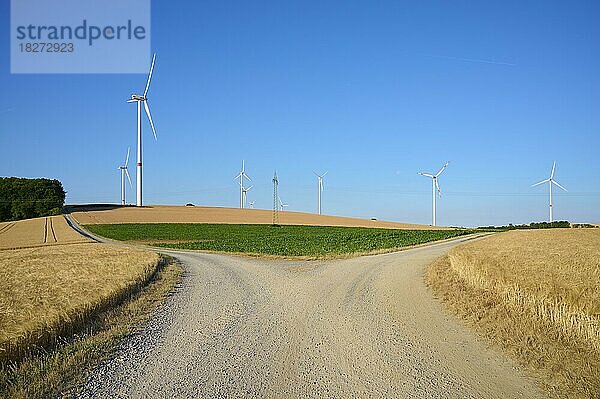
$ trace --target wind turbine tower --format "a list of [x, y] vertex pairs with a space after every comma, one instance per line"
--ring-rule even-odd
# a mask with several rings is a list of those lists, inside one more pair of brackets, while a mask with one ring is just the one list
[[124, 205], [126, 204], [126, 197], [125, 176], [126, 176], [129, 182], [131, 188], [132, 187], [133, 189], [129, 173], [128, 172], [128, 161], [130, 152], [130, 148], [128, 148], [126, 158], [124, 165], [118, 167], [118, 168], [121, 172], [121, 204]]
[[[243, 208], [246, 208], [247, 196], [248, 190], [249, 192], [251, 188], [252, 189], [253, 186], [250, 186], [246, 188], [243, 188]], [[252, 202], [251, 204], [253, 204]]]
[[157, 138], [155, 129], [148, 104], [147, 94], [149, 89], [150, 84], [156, 57], [154, 53], [147, 81], [143, 95], [132, 94], [130, 99], [126, 101], [129, 103], [137, 103], [137, 177], [136, 204], [139, 208], [143, 205], [142, 194], [142, 124], [141, 108], [143, 103], [143, 105], [147, 116], [154, 136], [155, 142]]
[[318, 182], [318, 214], [320, 215], [322, 214], [321, 209], [321, 194], [324, 188], [323, 180], [324, 176], [328, 173], [327, 171], [321, 175], [320, 175], [313, 171], [313, 173], [317, 176]]
[[244, 180], [245, 178], [252, 182], [252, 179], [246, 174], [245, 169], [245, 162], [246, 161], [242, 160], [242, 168], [240, 172], [234, 179], [239, 179], [240, 191], [240, 209], [244, 209], [245, 205], [247, 191], [248, 191], [253, 187], [251, 186], [247, 188], [244, 187]]
[[548, 182], [549, 188], [549, 221], [551, 225], [553, 222], [553, 213], [552, 190], [552, 186], [553, 184], [560, 188], [566, 192], [567, 190], [556, 181], [554, 179], [555, 170], [556, 162], [554, 161], [550, 177], [544, 180], [534, 184], [531, 187], [537, 186]]
[[277, 226], [278, 224], [278, 210], [279, 206], [278, 201], [279, 198], [278, 193], [278, 185], [279, 183], [278, 178], [276, 172], [275, 172], [272, 180], [273, 184], [273, 217], [272, 222], [273, 226]]
[[450, 163], [446, 162], [443, 167], [439, 170], [437, 174], [419, 172], [418, 174], [432, 179], [432, 226], [436, 226], [436, 197], [438, 192], [441, 196], [441, 191], [438, 182], [438, 178], [449, 164]]

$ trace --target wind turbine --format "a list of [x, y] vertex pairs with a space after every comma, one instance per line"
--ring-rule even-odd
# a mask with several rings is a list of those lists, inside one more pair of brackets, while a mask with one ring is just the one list
[[122, 205], [126, 205], [126, 200], [125, 179], [125, 175], [126, 175], [130, 185], [133, 189], [129, 173], [128, 172], [128, 161], [130, 152], [130, 148], [128, 147], [126, 158], [124, 165], [118, 167], [119, 170], [121, 170], [121, 201]]
[[443, 167], [439, 170], [437, 174], [426, 173], [420, 172], [418, 174], [432, 179], [432, 226], [436, 226], [436, 190], [441, 195], [441, 191], [438, 182], [438, 178], [449, 164], [449, 162], [446, 162]]
[[150, 124], [154, 136], [155, 142], [157, 139], [155, 128], [153, 122], [148, 104], [147, 94], [149, 89], [151, 79], [156, 57], [154, 53], [152, 61], [143, 95], [132, 94], [130, 99], [126, 101], [129, 103], [137, 103], [137, 175], [136, 206], [140, 207], [143, 205], [142, 196], [142, 125], [141, 108], [143, 103], [144, 108]]
[[288, 208], [288, 204], [284, 204], [282, 200], [280, 199], [282, 198], [279, 198], [279, 202], [281, 210], [284, 211], [287, 206]]
[[552, 192], [552, 184], [554, 184], [566, 192], [567, 190], [556, 181], [555, 182], [554, 177], [556, 162], [554, 161], [550, 176], [549, 178], [534, 184], [531, 187], [537, 186], [543, 184], [547, 182], [549, 186], [549, 222], [553, 224], [553, 215]]
[[250, 186], [248, 187], [243, 189], [243, 204], [244, 204], [243, 208], [245, 208], [245, 206], [247, 198], [247, 192], [254, 186]]
[[247, 191], [251, 189], [252, 187], [251, 185], [248, 189], [244, 188], [244, 178], [246, 178], [250, 181], [252, 181], [252, 179], [246, 174], [245, 169], [245, 162], [246, 161], [242, 160], [242, 168], [240, 172], [234, 179], [240, 179], [239, 183], [240, 187], [240, 209], [243, 209], [245, 205], [246, 195]]
[[278, 192], [278, 186], [279, 182], [276, 171], [275, 170], [274, 175], [272, 180], [273, 184], [273, 203], [272, 224], [274, 226], [278, 226], [278, 214], [279, 206], [278, 201], [279, 197]]
[[254, 208], [255, 201], [250, 201], [249, 205], [251, 209], [255, 209]]
[[324, 176], [328, 173], [327, 171], [321, 175], [317, 174], [314, 170], [313, 173], [317, 176], [318, 182], [318, 214], [321, 215], [321, 193], [324, 189], [323, 180]]

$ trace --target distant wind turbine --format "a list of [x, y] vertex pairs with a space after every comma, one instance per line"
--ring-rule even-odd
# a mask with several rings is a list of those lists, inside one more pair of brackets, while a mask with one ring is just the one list
[[279, 197], [278, 192], [278, 186], [279, 182], [276, 171], [275, 172], [272, 180], [273, 184], [273, 203], [272, 224], [274, 226], [278, 226], [278, 214], [279, 206], [278, 201]]
[[444, 166], [439, 170], [437, 174], [426, 173], [420, 172], [418, 174], [432, 179], [432, 189], [433, 187], [432, 196], [432, 226], [436, 226], [436, 190], [441, 196], [441, 191], [438, 182], [438, 178], [449, 164], [447, 161]]
[[247, 196], [248, 190], [249, 192], [251, 188], [252, 189], [253, 186], [249, 186], [249, 187], [243, 189], [243, 208], [247, 207], [246, 206]]
[[255, 201], [250, 201], [249, 206], [251, 209], [255, 209], [254, 208]]
[[130, 187], [133, 188], [129, 173], [128, 172], [128, 161], [130, 152], [130, 148], [128, 148], [126, 158], [124, 165], [118, 167], [118, 168], [121, 172], [121, 204], [124, 205], [126, 204], [126, 197], [125, 176], [126, 176], [129, 182]]
[[284, 203], [283, 202], [280, 197], [279, 200], [280, 208], [283, 212], [284, 211], [286, 210], [284, 209], [290, 205]]
[[328, 173], [327, 171], [321, 175], [317, 174], [314, 170], [313, 173], [317, 176], [318, 182], [318, 214], [321, 215], [321, 194], [324, 189], [323, 179], [326, 174]]
[[129, 103], [137, 103], [137, 177], [136, 204], [139, 208], [143, 205], [142, 196], [142, 133], [141, 135], [142, 127], [141, 108], [142, 102], [154, 136], [155, 142], [157, 139], [155, 128], [153, 122], [148, 104], [147, 94], [148, 92], [155, 62], [156, 55], [154, 53], [147, 81], [143, 95], [132, 94], [130, 99], [126, 101]]
[[240, 209], [244, 209], [245, 205], [246, 197], [246, 193], [253, 187], [245, 188], [244, 185], [244, 178], [249, 179], [247, 180], [252, 181], [252, 179], [246, 174], [245, 169], [245, 162], [246, 161], [242, 160], [242, 168], [240, 172], [234, 179], [239, 179], [240, 191]]
[[566, 192], [567, 190], [556, 181], [555, 182], [554, 177], [556, 162], [554, 161], [550, 176], [549, 178], [534, 184], [531, 187], [537, 186], [546, 183], [548, 183], [549, 187], [549, 222], [553, 224], [553, 214], [552, 191], [552, 184], [554, 184]]

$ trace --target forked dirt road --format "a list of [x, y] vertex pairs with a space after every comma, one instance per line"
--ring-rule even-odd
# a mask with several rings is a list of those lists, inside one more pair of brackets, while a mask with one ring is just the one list
[[422, 276], [425, 266], [452, 247], [467, 238], [395, 253], [337, 261], [315, 262], [268, 261], [198, 253], [167, 252], [181, 260], [186, 270], [182, 285], [141, 334], [127, 341], [117, 357], [93, 371], [80, 397], [155, 397], [242, 398], [246, 397], [315, 398], [526, 398], [545, 397], [533, 381], [511, 361], [499, 354], [444, 312], [442, 305], [425, 287]]

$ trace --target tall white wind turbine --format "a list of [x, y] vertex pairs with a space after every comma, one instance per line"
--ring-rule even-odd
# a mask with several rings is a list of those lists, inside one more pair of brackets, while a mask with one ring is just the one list
[[245, 162], [246, 161], [242, 160], [242, 168], [240, 172], [234, 179], [239, 179], [240, 191], [240, 209], [244, 209], [246, 200], [246, 193], [253, 187], [245, 188], [244, 185], [244, 178], [249, 179], [247, 180], [252, 181], [252, 179], [246, 174], [245, 169]]
[[446, 162], [443, 167], [439, 170], [437, 174], [426, 173], [420, 172], [418, 174], [432, 179], [432, 226], [436, 226], [436, 195], [438, 192], [441, 196], [441, 191], [438, 182], [438, 178], [449, 164], [449, 162]]
[[318, 182], [318, 214], [321, 215], [321, 194], [324, 189], [323, 179], [326, 174], [328, 173], [327, 171], [321, 175], [317, 174], [314, 170], [313, 173], [317, 176]]
[[124, 165], [118, 167], [118, 168], [121, 172], [121, 204], [124, 205], [126, 204], [126, 197], [125, 176], [126, 176], [129, 182], [130, 187], [133, 188], [129, 173], [128, 172], [128, 161], [130, 152], [130, 148], [128, 147], [126, 158]]
[[136, 205], [139, 207], [143, 205], [142, 196], [142, 125], [141, 108], [143, 103], [143, 105], [147, 116], [154, 136], [155, 142], [157, 138], [155, 129], [148, 104], [147, 94], [149, 89], [150, 84], [156, 57], [154, 53], [143, 95], [132, 94], [130, 99], [126, 101], [129, 103], [137, 103], [137, 176]]
[[556, 162], [554, 161], [550, 177], [544, 180], [534, 184], [531, 187], [537, 186], [546, 183], [548, 183], [549, 187], [549, 222], [553, 224], [553, 213], [552, 192], [552, 186], [553, 184], [557, 186], [566, 192], [567, 190], [556, 181], [555, 182], [554, 177]]

